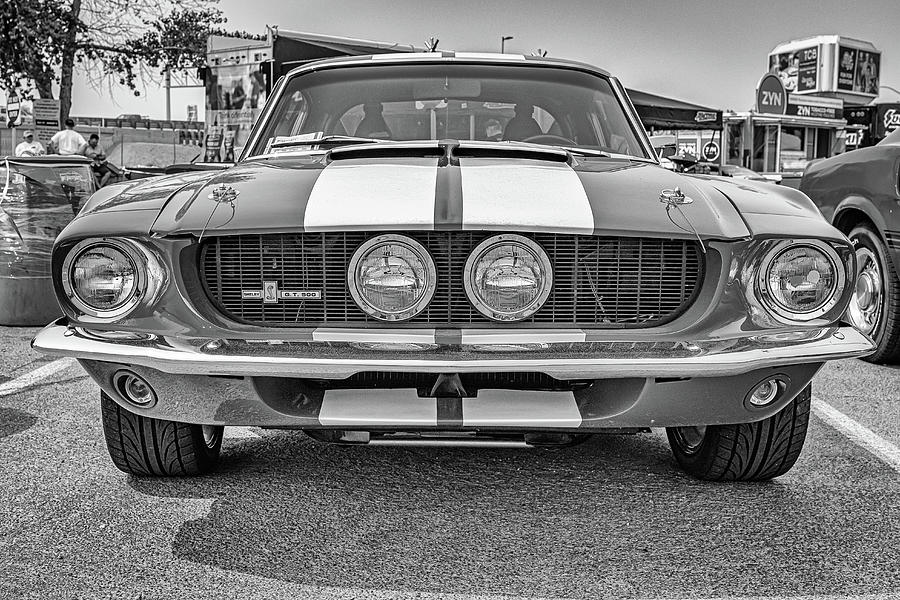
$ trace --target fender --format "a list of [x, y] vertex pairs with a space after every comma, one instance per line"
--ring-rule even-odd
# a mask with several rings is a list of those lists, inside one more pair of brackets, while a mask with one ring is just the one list
[[853, 209], [864, 213], [875, 226], [880, 236], [884, 239], [887, 227], [883, 216], [870, 199], [857, 195], [852, 195], [842, 200], [836, 207], [832, 216], [824, 215], [832, 224], [837, 223], [840, 217], [845, 211]]

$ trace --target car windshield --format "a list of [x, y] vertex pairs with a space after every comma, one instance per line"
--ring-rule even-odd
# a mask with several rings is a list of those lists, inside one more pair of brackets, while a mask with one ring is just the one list
[[286, 82], [267, 121], [258, 125], [261, 131], [248, 155], [268, 154], [275, 147], [310, 146], [310, 138], [331, 136], [328, 144], [352, 143], [364, 140], [401, 141], [455, 139], [460, 140], [526, 142], [558, 146], [599, 153], [649, 158], [606, 77], [566, 68], [483, 64], [398, 64], [378, 66], [338, 67], [297, 75]]

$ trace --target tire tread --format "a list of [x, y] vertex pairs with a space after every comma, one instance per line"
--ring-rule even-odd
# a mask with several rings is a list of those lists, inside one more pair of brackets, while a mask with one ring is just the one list
[[213, 448], [209, 448], [204, 441], [202, 426], [141, 416], [126, 410], [109, 397], [105, 392], [101, 392], [102, 424], [109, 454], [116, 467], [122, 471], [137, 476], [174, 476], [197, 475], [209, 471], [217, 460], [221, 446], [221, 434]]
[[703, 442], [695, 453], [687, 453], [681, 447], [672, 427], [667, 430], [669, 441], [676, 459], [687, 472], [701, 479], [717, 481], [763, 481], [782, 475], [791, 469], [801, 453], [807, 432], [811, 400], [811, 386], [807, 386], [787, 405], [773, 416], [756, 422], [728, 425], [715, 425], [707, 427]]

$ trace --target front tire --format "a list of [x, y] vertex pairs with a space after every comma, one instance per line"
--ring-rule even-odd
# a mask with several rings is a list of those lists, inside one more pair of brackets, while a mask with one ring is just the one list
[[859, 330], [873, 338], [876, 345], [876, 351], [863, 359], [875, 363], [895, 363], [900, 361], [900, 281], [885, 244], [878, 233], [870, 225], [862, 224], [852, 229], [848, 236], [854, 245], [857, 261], [857, 269], [854, 294], [847, 312], [848, 318]]
[[809, 385], [783, 409], [771, 417], [758, 422], [729, 425], [713, 425], [702, 427], [667, 427], [667, 434], [674, 456], [681, 467], [690, 474], [700, 479], [718, 481], [763, 481], [782, 475], [791, 469], [801, 452], [807, 431], [811, 399], [811, 385]]
[[208, 426], [156, 419], [135, 414], [121, 407], [105, 393], [101, 392], [101, 407], [103, 428], [108, 450], [114, 464], [123, 472], [138, 476], [180, 476], [199, 475], [210, 471], [215, 466], [220, 452], [224, 426]]

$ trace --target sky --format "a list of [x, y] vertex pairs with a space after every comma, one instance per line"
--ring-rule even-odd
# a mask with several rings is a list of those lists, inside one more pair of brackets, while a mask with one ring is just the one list
[[[500, 51], [500, 36], [514, 36], [506, 45], [506, 52], [530, 54], [540, 48], [551, 56], [584, 61], [609, 70], [627, 86], [720, 109], [749, 110], [754, 102], [755, 85], [766, 69], [768, 52], [781, 42], [822, 34], [837, 34], [872, 42], [883, 53], [881, 83], [900, 90], [900, 0], [740, 0], [637, 0], [627, 1], [399, 0], [221, 0], [218, 5], [228, 19], [227, 28], [263, 33], [266, 25], [278, 25], [281, 29], [420, 45], [431, 36], [440, 39], [439, 49], [466, 51]], [[73, 115], [112, 116], [122, 113], [137, 113], [156, 118], [165, 118], [165, 94], [161, 87], [149, 86], [138, 99], [128, 90], [95, 92], [80, 75], [73, 90]], [[185, 119], [187, 104], [198, 104], [203, 115], [203, 89], [172, 89], [172, 119]], [[886, 92], [892, 100], [899, 95]]]

